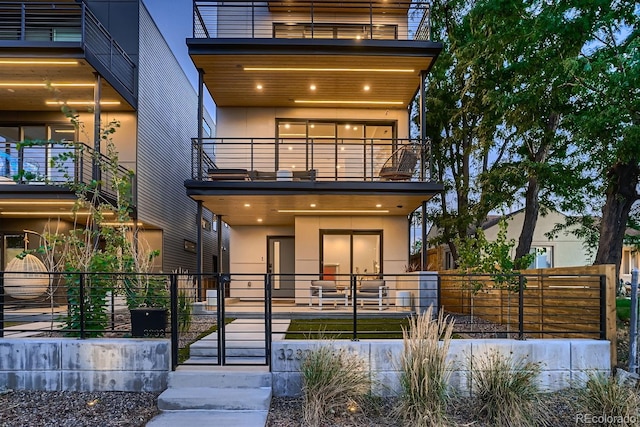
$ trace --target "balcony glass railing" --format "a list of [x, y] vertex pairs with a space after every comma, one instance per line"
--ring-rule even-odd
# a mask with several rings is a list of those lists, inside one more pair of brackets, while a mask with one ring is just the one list
[[[13, 142], [0, 142], [0, 178], [0, 184], [11, 184], [16, 183], [23, 184], [65, 186], [78, 183], [89, 184], [94, 179], [99, 179], [101, 183], [101, 194], [114, 200], [117, 196], [114, 186], [114, 178], [121, 178], [128, 175], [132, 180], [131, 195], [135, 194], [135, 175], [129, 170], [121, 166], [110, 163], [109, 159], [101, 153], [98, 158], [95, 151], [83, 143], [49, 142], [44, 141], [32, 144], [20, 144]], [[98, 164], [109, 165], [105, 167], [97, 168]]]
[[135, 93], [135, 65], [123, 50], [86, 6], [84, 2], [0, 2], [0, 45], [13, 41], [38, 43], [45, 42], [61, 43], [66, 42], [77, 42], [82, 44], [84, 49], [89, 52], [104, 66], [133, 94]]
[[278, 139], [260, 138], [211, 138], [202, 140], [202, 145], [197, 139], [193, 139], [193, 180], [309, 181], [429, 181], [429, 148], [426, 142], [416, 139], [388, 139], [282, 138]]
[[194, 38], [279, 38], [302, 39], [387, 39], [410, 40], [430, 40], [430, 13], [429, 4], [422, 1], [410, 0], [382, 1], [352, 0], [343, 1], [335, 0], [274, 1], [248, 1], [238, 0], [216, 1], [194, 0]]

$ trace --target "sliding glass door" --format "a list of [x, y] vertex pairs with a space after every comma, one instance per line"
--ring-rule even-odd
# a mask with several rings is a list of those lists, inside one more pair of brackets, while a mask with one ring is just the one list
[[323, 280], [335, 280], [339, 287], [349, 287], [350, 275], [367, 276], [380, 275], [382, 263], [382, 231], [378, 230], [321, 230], [320, 269]]

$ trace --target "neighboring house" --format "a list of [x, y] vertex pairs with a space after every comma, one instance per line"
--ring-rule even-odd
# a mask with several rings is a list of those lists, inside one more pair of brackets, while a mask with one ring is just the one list
[[[95, 146], [95, 124], [118, 120], [122, 125], [112, 137], [119, 153], [120, 173], [135, 172], [135, 187], [132, 195], [136, 218], [141, 227], [141, 236], [153, 248], [161, 251], [155, 268], [167, 272], [180, 267], [195, 271], [197, 264], [197, 232], [194, 226], [197, 216], [197, 204], [185, 195], [183, 184], [191, 167], [191, 137], [198, 132], [198, 97], [142, 2], [138, 0], [87, 0], [83, 1], [50, 1], [0, 2], [0, 171], [0, 237], [3, 241], [0, 262], [2, 269], [23, 246], [23, 229], [42, 232], [51, 220], [51, 230], [69, 230], [74, 195], [62, 185], [66, 180], [49, 164], [50, 157], [69, 149], [54, 142], [79, 141], [89, 146], [85, 155], [67, 164], [77, 180], [85, 182], [96, 177], [90, 165], [94, 148], [104, 152], [105, 146]], [[205, 210], [201, 228], [207, 237], [202, 256], [205, 268], [211, 271], [218, 255], [213, 215]], [[76, 131], [61, 111], [60, 100], [77, 109], [84, 131]], [[25, 170], [47, 181], [15, 183], [12, 178], [19, 170]], [[16, 142], [29, 139], [52, 140], [52, 144], [42, 147], [17, 149]], [[213, 120], [204, 113], [202, 131], [213, 129]], [[31, 247], [38, 247], [38, 239], [31, 235]], [[106, 183], [111, 177], [102, 176]]]
[[[348, 281], [347, 274], [403, 274], [409, 259], [409, 215], [444, 188], [429, 177], [428, 145], [422, 128], [420, 138], [410, 139], [410, 111], [415, 97], [423, 92], [424, 80], [443, 46], [429, 40], [429, 6], [421, 2], [317, 1], [293, 2], [271, 1], [233, 1], [198, 1], [194, 3], [194, 37], [187, 40], [190, 55], [216, 104], [217, 138], [195, 138], [196, 169], [192, 179], [185, 182], [188, 195], [229, 223], [231, 234], [229, 273], [255, 275], [232, 277], [231, 296], [262, 297], [264, 292], [259, 284], [266, 273], [277, 273], [272, 296], [307, 303], [310, 280], [320, 278]], [[422, 95], [419, 110], [425, 113]]]
[[[583, 241], [571, 233], [560, 232], [554, 240], [549, 240], [545, 234], [551, 231], [556, 224], [565, 222], [566, 216], [556, 211], [549, 211], [545, 216], [539, 215], [536, 225], [530, 252], [536, 254], [530, 268], [544, 268], [592, 265], [593, 260], [586, 250]], [[456, 268], [448, 246], [443, 245], [438, 248], [431, 248], [428, 266], [430, 270], [448, 270]], [[517, 241], [521, 232], [524, 218], [524, 210], [519, 210], [506, 216], [508, 225], [507, 232], [507, 239], [513, 239]], [[490, 216], [482, 225], [487, 241], [494, 241], [497, 237], [499, 230], [498, 224], [501, 216]], [[428, 240], [437, 237], [438, 232], [434, 226], [427, 235]]]

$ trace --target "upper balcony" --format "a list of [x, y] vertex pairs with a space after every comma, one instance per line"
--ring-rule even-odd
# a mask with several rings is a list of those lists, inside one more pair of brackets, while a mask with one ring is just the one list
[[248, 1], [240, 0], [214, 1], [194, 0], [194, 38], [256, 38], [321, 39], [430, 40], [430, 7], [428, 3], [413, 0], [358, 0], [342, 1], [338, 0], [268, 1]]
[[[7, 198], [12, 199], [30, 197], [30, 193], [60, 193], [69, 192], [68, 185], [83, 184], [87, 185], [97, 178], [97, 165], [101, 165], [100, 170], [101, 193], [105, 198], [105, 202], [114, 203], [118, 196], [115, 189], [117, 180], [121, 180], [126, 176], [130, 176], [132, 180], [131, 195], [135, 194], [135, 176], [132, 171], [113, 163], [103, 154], [98, 155], [93, 149], [82, 143], [45, 141], [34, 144], [23, 144], [12, 142], [0, 142], [0, 192], [4, 193]], [[134, 206], [134, 199], [128, 201]]]
[[[136, 108], [136, 66], [126, 53], [83, 2], [42, 2], [27, 1], [23, 2], [0, 2], [0, 82], [14, 90], [3, 93], [4, 106], [11, 105], [11, 110], [43, 110], [44, 103], [33, 90], [34, 85], [50, 82], [55, 89], [63, 88], [70, 97], [93, 100], [92, 85], [96, 71], [108, 81], [103, 90], [103, 99], [112, 99], [113, 103], [123, 101]], [[31, 89], [31, 94], [24, 93], [25, 89]]]
[[349, 182], [402, 181], [429, 182], [429, 145], [417, 139], [340, 138], [207, 138], [200, 145], [197, 138], [193, 140], [193, 179], [208, 181], [329, 181]]
[[204, 71], [204, 82], [218, 107], [308, 107], [400, 109], [408, 107], [417, 92], [422, 76], [428, 72], [442, 48], [441, 44], [430, 41], [430, 16], [429, 5], [419, 1], [401, 0], [370, 0], [246, 1], [233, 0], [221, 2], [195, 0], [194, 5], [194, 37], [187, 40], [190, 55], [196, 67]]

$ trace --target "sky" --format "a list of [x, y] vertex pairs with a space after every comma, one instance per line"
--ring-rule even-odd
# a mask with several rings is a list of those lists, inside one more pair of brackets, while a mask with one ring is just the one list
[[[192, 37], [193, 29], [192, 16], [193, 18], [193, 0], [143, 0], [143, 1], [177, 59], [181, 65], [195, 90], [198, 91], [198, 74], [189, 56], [185, 40]], [[215, 118], [215, 105], [205, 88], [205, 107], [213, 118]]]

